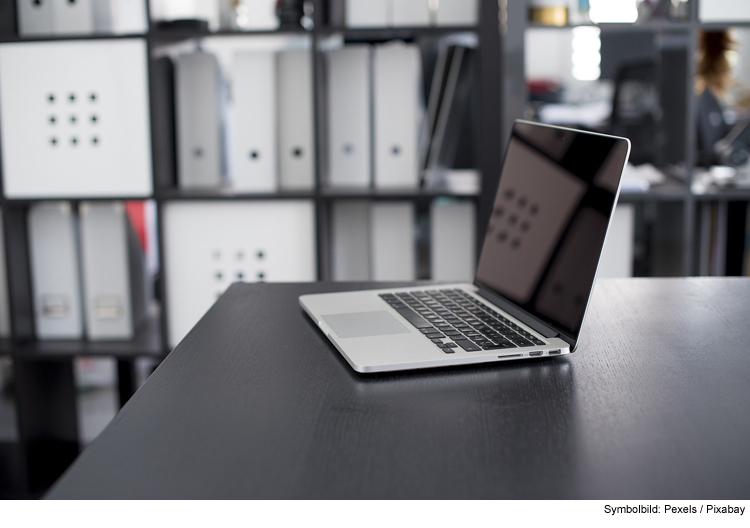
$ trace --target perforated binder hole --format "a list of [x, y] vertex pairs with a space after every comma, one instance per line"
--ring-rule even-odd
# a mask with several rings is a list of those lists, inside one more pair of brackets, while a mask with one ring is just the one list
[[297, 147], [293, 149], [293, 156], [297, 158], [302, 157], [303, 151], [303, 149], [299, 147]]
[[393, 155], [396, 156], [397, 156], [400, 154], [401, 150], [399, 146], [398, 145], [394, 145], [391, 150]]
[[494, 210], [494, 216], [498, 217], [498, 218], [503, 216], [504, 212], [504, 209], [501, 207], [499, 207]]
[[261, 250], [259, 250], [256, 254], [257, 258], [260, 260], [264, 259], [265, 255], [263, 251]]
[[510, 225], [514, 225], [517, 223], [518, 219], [519, 218], [515, 215], [511, 215], [510, 217], [509, 215], [508, 221]]
[[242, 261], [244, 259], [244, 255], [245, 256], [243, 251], [238, 251], [236, 254], [236, 258], [238, 261]]
[[354, 149], [354, 147], [352, 144], [348, 143], [347, 143], [343, 145], [343, 152], [348, 155], [353, 153]]
[[69, 119], [71, 124], [76, 124], [77, 120], [77, 119], [75, 115], [71, 115]]
[[536, 204], [532, 204], [529, 209], [529, 213], [533, 216], [537, 214], [538, 210], [538, 206]]
[[223, 278], [223, 273], [220, 271], [218, 271], [215, 273], [215, 277], [217, 281], [221, 281]]
[[236, 273], [236, 277], [238, 280], [242, 280], [244, 277], [244, 273], [240, 271]]
[[76, 0], [68, 0], [68, 3], [72, 5], [76, 3]]
[[40, 7], [42, 4], [42, 0], [33, 0], [32, 3], [33, 6], [36, 7]]
[[265, 279], [265, 275], [262, 271], [257, 274], [257, 278], [261, 281]]
[[525, 197], [521, 197], [520, 199], [519, 197], [518, 203], [519, 207], [523, 208], [526, 206], [527, 202], [527, 201]]
[[193, 149], [193, 153], [194, 157], [199, 158], [201, 158], [203, 155], [203, 151], [201, 148], [197, 147]]
[[522, 222], [520, 226], [521, 231], [528, 231], [530, 224], [527, 222]]
[[520, 245], [521, 242], [519, 238], [514, 238], [511, 243], [511, 247], [514, 249], [517, 249]]
[[511, 199], [514, 197], [515, 193], [513, 189], [507, 189], [504, 194], [506, 199], [510, 200]]
[[92, 102], [95, 102], [97, 99], [97, 94], [92, 92], [89, 97]]
[[74, 103], [76, 99], [76, 97], [74, 93], [71, 93], [69, 96], [69, 101], [72, 103]]
[[78, 144], [78, 140], [75, 136], [71, 138], [71, 143], [74, 147], [75, 146]]
[[98, 117], [94, 114], [92, 115], [91, 115], [90, 119], [93, 124], [96, 124], [98, 121]]
[[497, 236], [497, 240], [501, 242], [503, 242], [507, 239], [507, 235], [508, 236], [506, 232], [502, 231]]
[[55, 99], [55, 98], [54, 94], [49, 94], [48, 96], [48, 100], [50, 103], [54, 103]]
[[94, 146], [98, 145], [99, 141], [98, 137], [97, 136], [93, 136], [91, 141]]
[[50, 142], [52, 146], [56, 146], [57, 144], [57, 139], [54, 137], [53, 136], [50, 140]]
[[257, 150], [254, 150], [250, 151], [250, 158], [254, 160], [258, 159], [260, 155], [258, 151]]
[[56, 122], [56, 117], [54, 116], [50, 116], [49, 121], [50, 124], [54, 125]]

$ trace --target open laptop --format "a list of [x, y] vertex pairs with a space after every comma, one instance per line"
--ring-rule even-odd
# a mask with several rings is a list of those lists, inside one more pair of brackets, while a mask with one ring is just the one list
[[423, 286], [300, 296], [301, 306], [357, 372], [368, 373], [556, 356], [575, 352], [608, 228], [618, 198], [621, 178], [631, 150], [628, 139], [521, 121], [515, 121], [473, 283]]

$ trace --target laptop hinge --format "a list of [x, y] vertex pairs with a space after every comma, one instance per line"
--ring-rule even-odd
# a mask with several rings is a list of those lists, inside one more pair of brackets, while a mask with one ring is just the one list
[[477, 294], [484, 298], [499, 308], [507, 312], [515, 318], [528, 326], [546, 338], [558, 338], [568, 343], [574, 349], [576, 344], [575, 340], [567, 336], [561, 334], [559, 331], [530, 315], [512, 303], [504, 299], [481, 284], [475, 281], [474, 284], [478, 289]]

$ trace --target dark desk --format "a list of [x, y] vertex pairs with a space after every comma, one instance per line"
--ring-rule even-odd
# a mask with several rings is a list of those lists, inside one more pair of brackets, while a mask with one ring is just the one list
[[233, 285], [50, 491], [47, 498], [598, 498], [640, 499], [750, 498], [750, 279], [635, 280], [599, 281], [578, 352], [565, 358], [372, 376], [355, 374], [299, 308], [299, 294], [367, 286], [361, 284]]

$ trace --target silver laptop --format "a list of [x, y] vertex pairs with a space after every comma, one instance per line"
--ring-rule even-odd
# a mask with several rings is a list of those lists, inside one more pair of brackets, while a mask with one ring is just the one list
[[618, 198], [621, 178], [630, 152], [630, 143], [627, 139], [516, 120], [506, 154], [473, 283], [421, 286], [300, 296], [300, 304], [356, 372], [368, 373], [525, 359], [568, 354], [576, 350], [608, 227]]

